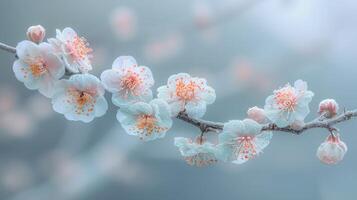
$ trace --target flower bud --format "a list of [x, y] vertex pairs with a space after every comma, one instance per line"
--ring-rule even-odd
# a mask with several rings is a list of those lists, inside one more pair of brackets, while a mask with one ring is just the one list
[[45, 37], [45, 32], [46, 32], [44, 27], [40, 25], [35, 25], [37, 26], [30, 26], [27, 31], [27, 36], [29, 40], [33, 42], [38, 43], [42, 42]]
[[336, 116], [337, 113], [339, 108], [338, 103], [333, 99], [326, 99], [322, 101], [321, 101], [319, 105], [319, 108], [318, 113], [321, 115], [323, 115], [328, 118], [332, 118], [332, 117]]
[[317, 151], [317, 156], [320, 160], [322, 162], [330, 165], [339, 163], [343, 158], [346, 152], [347, 152], [347, 148], [346, 144], [342, 141], [340, 139], [339, 134], [334, 135], [336, 136], [329, 135], [325, 141], [319, 147]]
[[266, 122], [266, 118], [264, 110], [256, 106], [255, 107], [249, 108], [247, 112], [248, 118], [249, 118], [259, 123], [264, 123]]

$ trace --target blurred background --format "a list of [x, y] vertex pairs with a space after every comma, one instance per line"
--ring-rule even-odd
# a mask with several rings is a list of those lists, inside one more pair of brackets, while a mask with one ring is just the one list
[[[352, 0], [329, 1], [325, 0], [147, 0], [108, 0], [104, 1], [88, 0], [1, 0], [0, 5], [0, 41], [14, 46], [25, 37], [28, 26], [42, 24], [47, 30], [47, 37], [54, 37], [56, 28], [62, 29], [70, 26], [87, 39], [94, 50], [94, 74], [99, 75], [105, 69], [110, 68], [113, 60], [119, 55], [133, 55], [140, 64], [151, 67], [155, 78], [155, 88], [166, 83], [168, 77], [173, 73], [187, 72], [195, 76], [205, 77], [217, 93], [216, 103], [210, 106], [204, 118], [222, 122], [232, 119], [243, 119], [248, 108], [256, 105], [262, 107], [267, 96], [276, 88], [300, 78], [308, 82], [315, 95], [310, 107], [312, 111], [307, 120], [315, 118], [318, 103], [325, 98], [335, 98], [342, 108], [350, 109], [357, 108], [357, 92], [356, 88], [357, 66], [357, 2]], [[117, 108], [111, 104], [106, 115], [88, 124], [68, 121], [61, 115], [53, 111], [49, 100], [34, 91], [27, 90], [22, 83], [17, 81], [12, 71], [13, 55], [0, 51], [0, 200], [56, 200], [173, 199], [210, 199], [325, 200], [354, 199], [357, 195], [356, 187], [357, 177], [357, 121], [350, 121], [340, 125], [342, 139], [347, 143], [349, 150], [343, 162], [335, 167], [321, 164], [315, 155], [317, 148], [328, 133], [323, 130], [311, 130], [299, 137], [284, 133], [275, 133], [271, 144], [260, 157], [243, 165], [223, 163], [203, 168], [191, 167], [184, 162], [173, 142], [175, 136], [195, 137], [199, 133], [197, 129], [176, 119], [173, 128], [164, 139], [145, 143], [125, 133], [115, 118]]]

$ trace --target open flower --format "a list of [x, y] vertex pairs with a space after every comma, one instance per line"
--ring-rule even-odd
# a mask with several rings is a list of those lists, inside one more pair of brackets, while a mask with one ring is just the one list
[[336, 164], [343, 160], [344, 155], [347, 151], [347, 147], [345, 143], [344, 142], [340, 140], [340, 138], [339, 134], [335, 134], [335, 136], [329, 135], [326, 139], [319, 147], [316, 154], [320, 161], [326, 164]]
[[148, 141], [153, 140], [164, 137], [166, 132], [171, 128], [172, 124], [172, 120], [170, 116], [170, 112], [168, 104], [164, 101], [159, 99], [154, 99], [148, 103], [142, 102], [138, 102], [129, 106], [119, 110], [117, 114], [117, 118], [126, 132], [130, 135], [138, 136], [141, 140]]
[[101, 74], [101, 79], [104, 86], [109, 92], [113, 93], [112, 100], [115, 105], [120, 106], [124, 106], [141, 101], [147, 102], [152, 99], [152, 92], [150, 88], [154, 85], [154, 80], [151, 71], [148, 67], [142, 66], [138, 66], [135, 59], [130, 56], [120, 56], [113, 62], [112, 69], [106, 70]]
[[40, 93], [47, 97], [51, 97], [53, 93], [53, 88], [55, 84], [65, 73], [65, 69], [60, 59], [55, 55], [52, 47], [47, 43], [42, 43], [38, 45], [30, 41], [21, 41], [16, 47], [16, 53], [19, 59], [16, 60], [13, 65], [13, 70], [17, 79], [25, 84], [26, 87], [31, 90], [38, 89]]
[[57, 112], [65, 115], [66, 119], [76, 121], [88, 122], [92, 121], [95, 117], [99, 117], [105, 114], [108, 108], [107, 102], [103, 95], [105, 91], [103, 86], [98, 78], [90, 74], [77, 74], [71, 76], [69, 80], [60, 80], [56, 86], [54, 95], [52, 99], [53, 109]]
[[173, 116], [176, 116], [179, 112], [184, 111], [191, 117], [195, 117], [197, 118], [201, 117], [205, 114], [206, 110], [206, 106], [213, 103], [216, 99], [216, 95], [214, 89], [208, 86], [205, 79], [194, 77], [192, 77], [188, 74], [184, 73], [180, 73], [175, 75], [170, 76], [166, 85], [158, 88], [158, 97], [166, 101], [170, 105], [171, 111]]
[[204, 138], [198, 137], [195, 142], [188, 138], [179, 137], [175, 137], [175, 144], [179, 149], [181, 153], [181, 154], [189, 165], [196, 166], [200, 167], [209, 165], [214, 164], [218, 161], [215, 155], [216, 150], [215, 145], [206, 141]]
[[68, 70], [74, 73], [83, 72], [87, 72], [92, 70], [91, 61], [90, 61], [92, 50], [89, 45], [85, 38], [78, 36], [76, 32], [72, 28], [66, 27], [62, 32], [57, 29], [56, 32], [56, 38], [52, 38], [48, 39], [49, 43], [54, 46], [58, 54], [62, 57], [66, 67]]
[[277, 125], [279, 127], [285, 127], [292, 124], [295, 120], [303, 121], [310, 111], [309, 108], [309, 104], [311, 101], [313, 96], [313, 92], [307, 90], [307, 85], [305, 81], [297, 80], [294, 84], [293, 88], [289, 83], [284, 87], [274, 91], [274, 94], [270, 96], [266, 99], [266, 103], [264, 108], [267, 118]]
[[272, 137], [272, 132], [261, 132], [262, 126], [253, 120], [249, 119], [242, 120], [234, 120], [230, 121], [225, 124], [222, 132], [219, 136], [219, 142], [218, 146], [217, 157], [221, 160], [226, 161], [231, 161], [236, 164], [241, 164], [255, 157], [262, 152], [265, 147], [267, 147]]

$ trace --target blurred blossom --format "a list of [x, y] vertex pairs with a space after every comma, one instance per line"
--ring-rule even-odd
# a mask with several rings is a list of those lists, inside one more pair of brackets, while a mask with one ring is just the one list
[[40, 95], [36, 94], [32, 96], [27, 100], [27, 108], [33, 119], [42, 120], [43, 120], [51, 116], [54, 112], [53, 113], [51, 102], [46, 98]]
[[184, 43], [183, 37], [181, 33], [173, 33], [175, 34], [170, 34], [166, 36], [160, 37], [160, 39], [155, 39], [147, 44], [144, 48], [144, 53], [147, 58], [151, 61], [157, 62], [161, 61], [166, 60], [176, 55], [180, 52], [183, 47]]
[[193, 18], [195, 26], [200, 29], [205, 29], [212, 25], [213, 19], [214, 18], [212, 8], [207, 2], [200, 1], [196, 1], [193, 5]]
[[6, 164], [1, 170], [1, 183], [5, 189], [14, 192], [30, 185], [32, 181], [33, 177], [32, 176], [31, 169], [25, 163], [18, 161], [13, 161], [11, 162]]
[[4, 129], [8, 134], [14, 137], [28, 137], [34, 127], [34, 120], [30, 114], [26, 111], [15, 110], [0, 116], [0, 128]]
[[65, 185], [69, 183], [76, 176], [81, 173], [82, 169], [79, 162], [74, 159], [67, 153], [63, 151], [59, 150], [59, 151], [52, 152], [46, 160], [46, 165], [48, 164], [50, 165], [46, 166], [49, 174], [53, 181], [59, 185]]
[[11, 110], [15, 107], [17, 98], [16, 90], [10, 86], [1, 86], [0, 89], [0, 113], [2, 113], [7, 112]]
[[134, 12], [131, 8], [127, 7], [119, 7], [114, 10], [110, 16], [110, 22], [113, 30], [120, 40], [127, 40], [132, 39], [134, 36], [135, 38], [137, 22], [137, 18]]
[[250, 61], [242, 59], [241, 59], [234, 61], [233, 66], [234, 74], [237, 81], [245, 82], [249, 82], [253, 79], [256, 72], [253, 65]]
[[[117, 182], [122, 183], [133, 184], [133, 183], [137, 184], [139, 182], [143, 182], [146, 177], [145, 169], [133, 163], [129, 162], [127, 156], [117, 149], [119, 148], [108, 145], [101, 151], [97, 152], [94, 162], [98, 165], [100, 171], [106, 176]], [[140, 176], [140, 179], [136, 178]]]
[[327, 22], [328, 18], [326, 10], [321, 7], [321, 3], [318, 1], [294, 1], [294, 5], [288, 7], [282, 6], [278, 0], [265, 5], [265, 9], [255, 9], [254, 14], [260, 19], [258, 21], [264, 26], [264, 30], [268, 31], [285, 44], [296, 50], [306, 49], [319, 43], [327, 39], [331, 36], [331, 28]]
[[108, 68], [108, 63], [110, 62], [109, 53], [108, 49], [106, 47], [102, 46], [94, 46], [95, 51], [93, 52], [92, 63], [95, 66], [92, 71], [93, 74], [98, 74], [102, 72], [103, 71]]

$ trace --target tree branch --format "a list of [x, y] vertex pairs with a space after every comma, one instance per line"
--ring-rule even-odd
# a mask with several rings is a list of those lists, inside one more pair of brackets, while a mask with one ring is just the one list
[[[346, 111], [342, 114], [338, 116], [331, 119], [318, 120], [314, 120], [305, 124], [303, 127], [297, 130], [289, 126], [289, 127], [280, 128], [278, 127], [274, 124], [267, 124], [263, 126], [262, 131], [274, 131], [285, 132], [297, 135], [299, 135], [306, 131], [310, 129], [317, 128], [324, 128], [330, 131], [338, 130], [332, 126], [342, 122], [347, 121], [353, 118], [353, 117], [357, 117], [357, 109], [350, 111]], [[204, 121], [206, 120], [197, 119], [189, 117], [186, 113], [182, 112], [178, 114], [177, 118], [195, 126], [201, 130], [201, 131], [208, 132], [210, 131], [218, 133], [222, 131], [223, 127], [223, 123], [218, 122]]]
[[1, 49], [10, 53], [16, 54], [16, 48], [5, 44], [0, 42], [0, 49]]
[[[342, 122], [347, 121], [353, 118], [353, 117], [357, 117], [357, 109], [350, 111], [344, 111], [344, 113], [338, 116], [331, 119], [314, 120], [305, 124], [303, 127], [297, 130], [290, 127], [279, 128], [274, 124], [267, 124], [263, 126], [262, 131], [272, 131], [287, 132], [292, 134], [299, 135], [303, 133], [304, 131], [315, 128], [325, 128], [331, 132], [337, 129], [332, 126]], [[214, 132], [218, 133], [222, 131], [224, 124], [220, 122], [215, 122], [192, 118], [188, 116], [185, 112], [180, 112], [176, 118], [186, 122], [200, 129], [202, 133], [210, 132]], [[16, 48], [0, 42], [0, 49], [16, 55]], [[71, 75], [70, 73], [66, 73], [67, 76]]]

